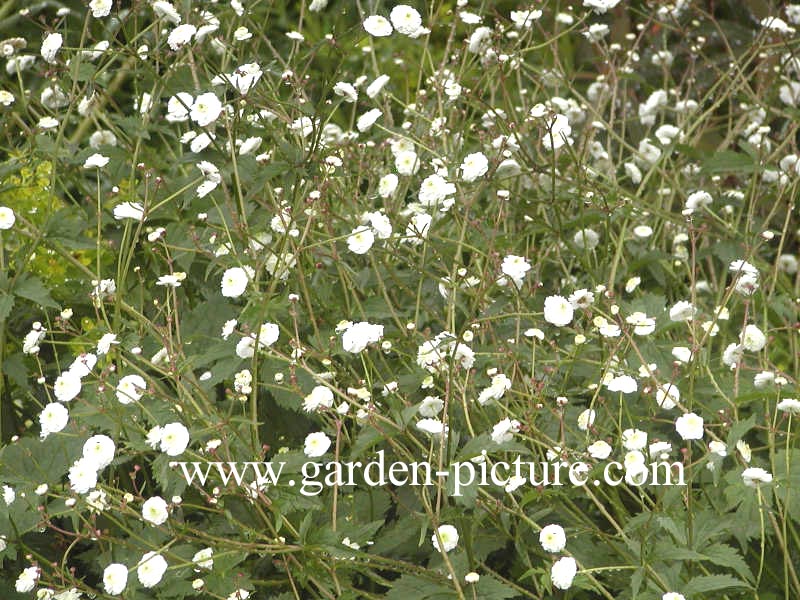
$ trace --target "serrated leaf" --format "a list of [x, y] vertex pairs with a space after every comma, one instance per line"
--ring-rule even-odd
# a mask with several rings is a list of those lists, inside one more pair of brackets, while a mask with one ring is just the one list
[[477, 593], [477, 597], [486, 600], [502, 600], [508, 598], [514, 598], [520, 595], [516, 590], [509, 586], [490, 576], [483, 575], [475, 587]]
[[407, 600], [410, 598], [421, 600], [450, 600], [457, 597], [454, 589], [413, 575], [406, 574], [395, 581], [393, 587], [384, 597], [388, 600]]
[[738, 550], [731, 546], [726, 544], [718, 543], [705, 548], [702, 553], [706, 555], [708, 560], [720, 566], [728, 567], [733, 569], [743, 578], [748, 581], [752, 582], [753, 578], [752, 571]]
[[725, 589], [736, 588], [745, 588], [750, 589], [750, 585], [730, 575], [711, 575], [709, 576], [698, 576], [693, 578], [686, 584], [682, 590], [683, 594], [688, 597], [695, 594], [699, 594], [713, 591], [718, 592]]

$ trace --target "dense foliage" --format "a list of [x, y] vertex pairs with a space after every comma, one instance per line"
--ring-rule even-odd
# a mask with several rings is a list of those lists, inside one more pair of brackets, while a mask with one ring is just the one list
[[[0, 5], [0, 145], [0, 565], [0, 597], [72, 600], [84, 597], [140, 599], [451, 598], [787, 599], [800, 597], [800, 442], [792, 416], [800, 412], [798, 230], [800, 59], [800, 5], [600, 0], [533, 2], [432, 1], [398, 5], [370, 0], [6, 1]], [[513, 462], [584, 464], [584, 484], [541, 485], [507, 471], [497, 480], [457, 483], [470, 464], [478, 472]], [[337, 479], [322, 464], [427, 461], [438, 472], [429, 486], [372, 481], [363, 469]], [[279, 482], [258, 475], [253, 464], [239, 481], [230, 471], [249, 462], [283, 464]], [[641, 485], [653, 460], [685, 485]], [[187, 480], [186, 463], [226, 463], [204, 482]], [[619, 486], [604, 480], [611, 460], [622, 464]]]

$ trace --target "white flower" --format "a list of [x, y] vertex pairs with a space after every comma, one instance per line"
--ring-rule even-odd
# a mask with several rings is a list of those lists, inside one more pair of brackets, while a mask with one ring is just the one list
[[0, 206], [0, 230], [7, 230], [11, 228], [15, 224], [16, 218], [13, 210], [5, 206]]
[[359, 116], [356, 123], [356, 126], [359, 132], [364, 132], [371, 128], [374, 123], [382, 116], [382, 112], [379, 108], [374, 108]]
[[[102, 355], [107, 354], [110, 350], [112, 345], [119, 344], [117, 340], [117, 336], [112, 333], [105, 333], [97, 343], [97, 354]], [[87, 359], [91, 362], [93, 359]], [[96, 358], [93, 362], [96, 363]]]
[[137, 566], [137, 578], [144, 588], [151, 588], [158, 584], [162, 579], [168, 567], [167, 562], [161, 554], [151, 551], [143, 555], [142, 559]]
[[383, 336], [384, 326], [365, 322], [358, 322], [348, 327], [344, 332], [342, 338], [343, 347], [345, 351], [356, 354], [361, 352], [371, 343], [377, 343]]
[[105, 166], [109, 163], [109, 157], [103, 155], [98, 153], [94, 153], [88, 157], [85, 161], [83, 166], [87, 169], [94, 168], [101, 168]]
[[130, 404], [140, 400], [147, 388], [145, 380], [139, 374], [131, 374], [121, 378], [116, 388], [116, 397], [121, 404]]
[[664, 594], [663, 594], [661, 600], [686, 600], [684, 595], [681, 594], [676, 592], [668, 592]]
[[160, 450], [170, 456], [178, 456], [186, 450], [190, 441], [190, 435], [188, 429], [182, 423], [174, 422], [161, 427]]
[[182, 283], [186, 278], [186, 272], [176, 272], [174, 273], [161, 276], [156, 280], [156, 285], [161, 286], [166, 286], [175, 288], [180, 287]]
[[209, 570], [213, 568], [213, 548], [207, 547], [200, 550], [194, 554], [192, 561], [198, 569], [205, 569]]
[[252, 358], [255, 354], [255, 346], [256, 342], [254, 337], [248, 336], [240, 339], [236, 346], [235, 352], [239, 358], [246, 359]]
[[704, 432], [703, 428], [704, 422], [703, 418], [691, 412], [678, 417], [675, 423], [675, 427], [678, 434], [685, 440], [689, 440], [702, 439]]
[[427, 239], [432, 221], [432, 216], [426, 213], [418, 213], [412, 216], [405, 232], [405, 241], [406, 241], [413, 245], [417, 245], [423, 243], [424, 240]]
[[456, 191], [455, 186], [438, 174], [434, 174], [425, 178], [421, 184], [419, 194], [419, 200], [422, 205], [429, 207], [433, 207], [438, 205], [444, 201], [448, 196], [452, 196]]
[[197, 28], [193, 25], [189, 24], [181, 24], [171, 31], [167, 39], [168, 44], [173, 51], [176, 51], [190, 42], [197, 32]]
[[766, 336], [758, 327], [752, 324], [748, 324], [740, 336], [741, 346], [746, 350], [753, 352], [757, 352], [763, 349], [766, 344]]
[[613, 378], [607, 383], [607, 389], [612, 392], [619, 392], [627, 394], [635, 392], [638, 388], [638, 386], [635, 379], [628, 375], [621, 375]]
[[71, 489], [77, 493], [84, 494], [97, 486], [97, 467], [94, 461], [82, 458], [74, 462], [68, 473]]
[[221, 292], [224, 297], [236, 298], [242, 295], [245, 291], [247, 287], [249, 279], [247, 271], [243, 268], [239, 267], [234, 267], [226, 270], [223, 275], [221, 282]]
[[134, 202], [124, 202], [115, 206], [113, 212], [115, 220], [132, 219], [140, 222], [144, 220], [144, 208], [140, 203]]
[[780, 401], [777, 405], [777, 410], [794, 415], [796, 414], [800, 414], [800, 400], [792, 398], [788, 398]]
[[334, 396], [333, 392], [326, 386], [320, 385], [314, 387], [310, 393], [305, 398], [303, 404], [303, 410], [306, 412], [313, 412], [318, 410], [322, 407], [330, 408], [333, 404]]
[[[682, 133], [679, 128], [669, 124], [665, 124], [656, 129], [655, 134], [656, 137], [662, 145], [669, 145], [676, 137], [680, 140], [682, 137]], [[671, 54], [669, 59], [671, 62]]]
[[244, 26], [239, 26], [234, 32], [233, 36], [236, 41], [245, 41], [250, 39], [254, 36], [248, 29], [248, 28]]
[[89, 7], [92, 12], [92, 16], [95, 18], [101, 18], [105, 17], [109, 15], [113, 5], [113, 0], [91, 0]]
[[655, 318], [651, 318], [642, 312], [635, 312], [625, 318], [627, 323], [634, 326], [634, 335], [645, 336], [650, 334], [655, 330], [656, 324]]
[[378, 193], [381, 198], [387, 198], [392, 197], [398, 186], [399, 178], [392, 172], [381, 177], [378, 186]]
[[761, 26], [780, 33], [794, 33], [796, 29], [786, 24], [788, 23], [777, 17], [771, 16], [765, 18], [760, 21]]
[[561, 552], [566, 547], [566, 537], [564, 529], [560, 525], [554, 524], [550, 524], [541, 529], [539, 536], [539, 541], [545, 551], [553, 553]]
[[247, 94], [254, 85], [259, 81], [263, 74], [261, 67], [256, 63], [247, 63], [237, 67], [237, 69], [227, 77], [228, 81], [243, 95]]
[[723, 457], [727, 456], [727, 448], [725, 443], [714, 440], [712, 440], [708, 445], [710, 452], [719, 456]]
[[[449, 552], [457, 547], [459, 539], [459, 535], [457, 530], [453, 525], [443, 524], [438, 527], [436, 532], [432, 535], [432, 543], [437, 552]], [[441, 545], [440, 547], [439, 540], [441, 540]]]
[[424, 432], [433, 436], [441, 436], [442, 434], [447, 435], [449, 431], [449, 427], [445, 425], [442, 421], [437, 418], [422, 418], [416, 424], [416, 428]]
[[105, 435], [99, 434], [91, 437], [86, 441], [83, 447], [83, 458], [87, 460], [95, 463], [97, 470], [101, 470], [107, 466], [113, 461], [115, 453], [115, 445], [112, 439]]
[[159, 426], [153, 426], [148, 432], [146, 436], [146, 442], [148, 446], [154, 449], [158, 447], [160, 443], [163, 429]]
[[580, 431], [587, 431], [594, 423], [596, 416], [596, 411], [592, 409], [586, 409], [580, 413], [577, 419], [577, 425]]
[[722, 359], [723, 364], [724, 364], [732, 369], [736, 368], [737, 365], [741, 359], [743, 354], [743, 347], [735, 343], [732, 343], [727, 346], [723, 352]]
[[748, 274], [758, 276], [758, 269], [754, 266], [748, 262], [741, 259], [733, 260], [729, 265], [729, 270], [735, 274], [739, 273], [744, 274]]
[[497, 445], [512, 441], [514, 433], [518, 433], [521, 425], [519, 421], [507, 417], [502, 420], [493, 426], [491, 438]]
[[554, 587], [564, 590], [569, 589], [577, 572], [577, 565], [575, 559], [571, 557], [561, 557], [551, 568], [551, 579]]
[[75, 373], [68, 371], [64, 371], [56, 380], [54, 384], [54, 396], [61, 402], [68, 402], [75, 398], [81, 391], [82, 386], [80, 377]]
[[379, 239], [388, 239], [392, 234], [393, 228], [390, 220], [386, 215], [379, 211], [375, 211], [371, 212], [366, 212], [362, 215], [361, 219], [363, 223], [369, 223], [373, 231]]
[[773, 481], [773, 475], [761, 468], [755, 467], [749, 467], [742, 472], [742, 478], [745, 485], [749, 487], [756, 487], [762, 483], [767, 484]]
[[376, 78], [373, 82], [368, 85], [366, 89], [366, 93], [369, 98], [375, 98], [382, 90], [385, 85], [390, 81], [390, 76], [383, 74]]
[[11, 487], [7, 485], [2, 485], [2, 491], [3, 499], [6, 505], [10, 505], [14, 502], [16, 498], [16, 494], [15, 490]]
[[363, 27], [368, 34], [375, 37], [385, 37], [390, 35], [393, 31], [392, 25], [385, 17], [378, 15], [373, 15], [366, 18], [363, 23]]
[[441, 398], [434, 396], [428, 396], [423, 399], [418, 409], [418, 413], [423, 417], [428, 418], [435, 418], [437, 414], [441, 412], [444, 406], [444, 402]]
[[197, 96], [192, 106], [190, 112], [190, 119], [202, 127], [208, 126], [218, 118], [222, 111], [222, 104], [218, 97], [212, 92], [207, 92]]
[[63, 43], [63, 36], [59, 33], [49, 33], [44, 39], [41, 46], [41, 54], [46, 62], [52, 64], [56, 62], [55, 59], [56, 55]]
[[482, 52], [489, 45], [489, 41], [492, 35], [492, 29], [486, 26], [482, 26], [475, 29], [475, 30], [471, 35], [468, 41], [468, 50], [470, 53], [477, 54]]
[[194, 102], [194, 98], [191, 94], [184, 92], [180, 92], [168, 99], [167, 108], [167, 112], [165, 119], [169, 122], [186, 122], [189, 118], [189, 112]]
[[40, 575], [39, 568], [34, 566], [22, 570], [15, 583], [16, 592], [23, 593], [31, 592], [35, 588]]
[[698, 310], [688, 301], [679, 301], [669, 309], [669, 313], [670, 319], [675, 322], [692, 320]]
[[637, 429], [627, 429], [622, 432], [621, 442], [626, 450], [633, 451], [637, 451], [646, 447], [648, 438], [647, 432]]
[[258, 340], [259, 348], [261, 349], [272, 346], [279, 338], [280, 334], [280, 330], [277, 324], [267, 322], [262, 324], [259, 329]]
[[658, 405], [665, 410], [669, 410], [675, 407], [680, 400], [680, 392], [676, 385], [670, 383], [661, 385], [656, 391], [656, 400]]
[[92, 490], [86, 497], [86, 502], [92, 513], [101, 513], [108, 509], [109, 505], [106, 492], [102, 490]]
[[584, 250], [593, 250], [599, 244], [600, 238], [599, 234], [592, 229], [584, 228], [575, 233], [573, 238], [573, 242], [578, 249]]
[[156, 17], [164, 19], [174, 24], [177, 24], [181, 22], [181, 16], [171, 3], [165, 0], [156, 0], [152, 3], [152, 7], [155, 13]]
[[395, 168], [400, 175], [409, 176], [415, 174], [419, 167], [419, 162], [417, 154], [412, 150], [404, 150], [395, 154]]
[[327, 452], [331, 445], [331, 439], [323, 432], [310, 433], [305, 439], [304, 444], [304, 453], [311, 458], [321, 457]]
[[544, 317], [547, 322], [557, 326], [566, 326], [572, 322], [574, 314], [574, 309], [568, 300], [562, 296], [558, 295], [553, 295], [546, 298], [544, 304]]
[[166, 501], [161, 496], [153, 496], [144, 502], [142, 506], [142, 518], [149, 523], [156, 526], [161, 525], [166, 522], [169, 516], [168, 505]]
[[483, 390], [481, 392], [478, 397], [479, 404], [484, 405], [493, 400], [498, 400], [503, 397], [506, 391], [510, 389], [512, 385], [511, 381], [505, 374], [499, 374], [492, 377], [491, 385]]
[[106, 567], [103, 574], [103, 582], [105, 592], [111, 595], [118, 595], [122, 593], [127, 585], [128, 569], [123, 564], [113, 563]]
[[40, 414], [39, 419], [41, 427], [41, 438], [43, 439], [52, 433], [56, 433], [62, 431], [67, 425], [69, 418], [69, 413], [67, 408], [61, 403], [55, 402], [46, 405]]
[[339, 82], [334, 85], [333, 90], [336, 95], [343, 97], [346, 102], [352, 103], [357, 101], [358, 97], [358, 93], [356, 89], [352, 84], [345, 82]]
[[[799, 264], [796, 256], [792, 254], [783, 254], [778, 257], [777, 266], [779, 270], [790, 275], [797, 273]], [[0, 221], [2, 221], [2, 217], [0, 217]]]
[[35, 322], [23, 341], [23, 354], [34, 355], [40, 351], [40, 344], [46, 335], [46, 329], [43, 328], [40, 322]]
[[602, 440], [599, 440], [588, 446], [587, 450], [590, 456], [598, 460], [605, 460], [610, 455], [612, 451], [612, 447], [606, 442]]
[[510, 18], [516, 29], [530, 28], [533, 24], [533, 22], [539, 19], [542, 15], [542, 10], [536, 9], [529, 9], [531, 10], [517, 11], [510, 11]]
[[557, 114], [547, 121], [547, 130], [543, 138], [543, 143], [546, 150], [557, 150], [566, 144], [570, 145], [574, 142], [571, 137], [572, 129], [566, 116], [561, 114]]
[[395, 6], [390, 13], [390, 17], [391, 23], [398, 32], [404, 35], [412, 36], [416, 34], [422, 25], [422, 20], [418, 11], [407, 5], [400, 4]]
[[531, 268], [531, 266], [527, 259], [521, 256], [513, 255], [508, 255], [503, 260], [501, 266], [502, 273], [511, 279], [517, 288], [522, 286], [523, 280], [527, 273]]
[[488, 159], [481, 151], [467, 155], [464, 159], [460, 167], [461, 175], [462, 180], [466, 182], [472, 182], [486, 174], [488, 171]]
[[356, 228], [355, 228], [347, 238], [348, 249], [353, 253], [362, 255], [367, 253], [371, 248], [375, 240], [374, 232], [368, 227], [361, 226]]
[[713, 201], [712, 196], [707, 192], [702, 190], [698, 190], [689, 195], [685, 203], [685, 210], [692, 212], [710, 206]]
[[[73, 361], [68, 370], [78, 375], [81, 379], [90, 374], [97, 361], [97, 355], [90, 353], [85, 353], [80, 355]], [[105, 334], [104, 337], [111, 335], [115, 338], [117, 337], [112, 334]]]

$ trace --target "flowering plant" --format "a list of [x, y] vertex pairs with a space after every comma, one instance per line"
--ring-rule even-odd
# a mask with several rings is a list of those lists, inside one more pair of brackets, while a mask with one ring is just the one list
[[400, 4], [319, 0], [296, 2], [8, 2], [0, 5], [0, 108], [4, 154], [0, 184], [0, 597], [53, 599], [314, 598], [791, 598], [800, 596], [797, 555], [800, 469], [796, 428], [799, 331], [797, 110], [800, 64], [795, 54], [800, 4], [752, 16], [747, 6], [585, 0], [580, 4], [456, 1]]

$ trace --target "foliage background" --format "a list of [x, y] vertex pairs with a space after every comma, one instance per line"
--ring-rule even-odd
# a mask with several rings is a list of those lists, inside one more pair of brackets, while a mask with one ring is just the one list
[[[758, 23], [781, 8], [768, 2], [692, 2], [674, 17], [655, 3], [624, 2], [604, 16], [588, 12], [578, 3], [545, 2], [535, 26], [509, 38], [511, 1], [468, 4], [493, 30], [489, 47], [507, 63], [465, 49], [474, 27], [460, 21], [453, 2], [416, 3], [430, 36], [370, 38], [360, 24], [367, 14], [389, 14], [390, 4], [333, 0], [318, 14], [303, 3], [249, 2], [242, 17], [226, 2], [174, 2], [187, 21], [200, 24], [199, 10], [213, 11], [221, 25], [206, 41], [172, 52], [148, 3], [116, 2], [110, 18], [93, 20], [82, 3], [8, 1], [0, 6], [0, 37], [21, 36], [35, 55], [44, 32], [58, 29], [66, 40], [57, 62], [0, 78], [16, 101], [1, 112], [0, 205], [14, 209], [18, 223], [0, 236], [0, 359], [2, 366], [0, 482], [17, 490], [13, 504], [0, 503], [0, 534], [6, 535], [0, 596], [14, 599], [17, 574], [34, 562], [42, 568], [41, 586], [103, 595], [102, 571], [112, 561], [135, 567], [144, 551], [162, 551], [171, 568], [159, 586], [145, 590], [132, 574], [124, 598], [225, 598], [240, 587], [260, 598], [561, 598], [657, 598], [671, 590], [692, 598], [792, 598], [798, 596], [797, 435], [776, 402], [798, 395], [798, 275], [781, 268], [780, 256], [797, 253], [796, 175], [779, 179], [781, 158], [797, 150], [797, 108], [780, 100], [779, 87], [791, 77], [797, 37], [772, 33]], [[178, 420], [191, 430], [188, 458], [206, 460], [205, 444], [218, 439], [217, 460], [287, 460], [299, 474], [305, 435], [323, 430], [336, 441], [330, 456], [363, 461], [382, 449], [394, 460], [466, 461], [487, 448], [491, 460], [545, 460], [554, 446], [566, 458], [585, 457], [587, 444], [604, 438], [622, 458], [621, 432], [632, 426], [673, 444], [672, 459], [685, 462], [688, 487], [521, 488], [515, 492], [472, 486], [458, 499], [447, 486], [424, 489], [356, 486], [306, 498], [289, 486], [270, 487], [254, 500], [236, 486], [189, 488], [166, 456], [145, 443], [149, 428]], [[68, 428], [40, 441], [38, 418], [58, 373], [110, 331], [120, 342], [100, 360], [71, 408]], [[213, 90], [234, 110], [215, 125], [216, 140], [199, 155], [179, 141], [192, 124], [165, 121], [165, 101], [176, 93]], [[418, 245], [402, 240], [413, 202], [434, 158], [442, 161], [456, 185], [455, 206], [435, 216], [427, 241]], [[110, 435], [118, 454], [99, 480], [111, 508], [93, 515], [65, 475], [93, 433]], [[415, 363], [419, 345], [446, 329], [460, 338], [473, 331], [474, 367], [451, 367], [420, 390], [427, 373]], [[538, 531], [549, 522], [563, 525], [580, 570], [571, 591], [553, 590], [549, 571], [555, 558], [538, 544]], [[662, 411], [654, 400], [657, 383], [678, 384], [685, 410], [705, 416], [705, 440], [684, 442], [675, 434], [675, 412]], [[527, 115], [540, 101], [557, 113], [566, 109], [552, 98], [572, 99], [574, 144], [555, 153], [542, 142], [547, 126]], [[594, 304], [563, 329], [544, 322], [542, 308], [545, 297], [600, 286]], [[395, 167], [389, 140], [412, 140], [423, 166], [388, 199], [377, 195], [379, 179]], [[365, 210], [383, 209], [395, 233], [364, 256], [348, 252], [347, 239]], [[335, 327], [342, 319], [380, 323], [391, 346], [354, 355], [344, 351]], [[237, 339], [271, 321], [282, 330], [278, 344], [244, 361], [219, 333], [228, 319], [238, 320]], [[640, 156], [640, 141], [666, 122], [684, 133], [634, 182], [622, 166]], [[720, 358], [748, 322], [768, 333], [768, 346], [730, 370]], [[415, 428], [419, 403], [429, 394], [443, 398], [450, 435], [441, 443]], [[391, 75], [385, 94], [349, 105], [331, 91], [336, 82]], [[265, 74], [249, 94], [210, 85], [215, 76], [256, 61]], [[352, 404], [349, 414], [303, 412], [303, 397], [321, 383]], [[727, 265], [742, 258], [759, 267], [761, 287], [752, 298], [735, 294]], [[182, 497], [165, 526], [152, 527], [141, 520], [141, 503], [153, 495]], [[608, 373], [631, 373], [652, 362], [657, 368], [632, 395], [609, 392], [601, 383]], [[219, 294], [224, 269], [250, 265], [257, 273], [245, 296], [232, 300]], [[128, 407], [115, 400], [118, 378], [131, 372], [145, 376], [149, 387], [142, 401]], [[743, 485], [740, 439], [752, 447], [752, 463], [774, 474], [774, 484], [755, 489]], [[526, 256], [532, 267], [521, 288], [497, 285], [503, 256]], [[490, 157], [490, 174], [473, 183], [457, 181], [462, 157], [480, 149]], [[495, 368], [514, 384], [502, 401], [484, 407], [473, 402]], [[638, 109], [655, 89], [676, 90], [653, 126], [642, 123]], [[217, 165], [223, 180], [212, 194], [197, 198], [199, 159]], [[458, 549], [442, 555], [431, 544], [432, 531], [443, 522], [458, 527]], [[353, 131], [358, 115], [377, 106], [382, 119], [367, 133], [328, 135], [323, 124]], [[496, 170], [503, 153], [492, 141], [514, 133], [519, 148], [506, 148], [521, 169], [510, 177]], [[652, 336], [636, 337], [623, 318], [638, 310], [658, 320]], [[512, 443], [494, 444], [491, 427], [506, 416], [523, 424]], [[672, 322], [665, 310], [680, 300], [692, 301], [700, 313], [690, 324]], [[688, 193], [707, 189], [715, 203], [689, 218], [682, 213]], [[129, 200], [147, 207], [147, 221], [115, 220], [112, 209]], [[48, 332], [37, 356], [22, 353], [23, 340], [37, 320]], [[213, 571], [196, 574], [190, 557], [205, 545], [216, 549]], [[237, 139], [261, 136], [265, 161], [235, 152]], [[622, 336], [606, 340], [592, 324], [597, 315], [622, 324]], [[59, 85], [68, 102], [56, 109], [41, 103], [42, 88]], [[87, 138], [98, 129], [113, 131], [118, 145], [90, 149]], [[93, 280], [115, 278], [117, 293], [94, 303]], [[255, 378], [244, 400], [233, 389], [234, 375], [247, 367]], [[581, 35], [593, 22], [610, 25], [609, 37], [594, 44]], [[288, 126], [303, 115], [320, 121], [305, 140]], [[757, 387], [752, 377], [763, 370], [778, 373], [787, 384]], [[586, 227], [600, 234], [597, 248], [581, 248], [574, 235]], [[157, 287], [156, 278], [175, 271], [188, 274], [179, 288]], [[103, 170], [83, 169], [86, 158], [98, 150], [111, 159]], [[575, 420], [589, 406], [598, 412], [594, 427], [582, 432]], [[288, 214], [298, 236], [274, 230], [273, 217]], [[283, 279], [269, 262], [288, 252], [294, 260]], [[112, 44], [96, 61], [79, 54], [103, 39]], [[675, 363], [672, 348], [691, 347], [695, 357], [688, 366]], [[586, 97], [599, 75], [610, 87], [597, 99]], [[674, 99], [697, 99], [697, 112], [674, 110]], [[454, 101], [443, 90], [447, 77], [464, 87]], [[672, 66], [652, 64], [660, 49], [674, 54]], [[134, 107], [146, 92], [156, 101], [144, 115]], [[727, 445], [726, 459], [707, 450], [712, 438]], [[235, 43], [233, 31], [248, 26], [254, 38]], [[95, 106], [82, 116], [77, 105], [94, 92]], [[60, 122], [53, 131], [36, 126], [48, 114]], [[357, 399], [347, 388], [366, 388], [372, 400]], [[720, 326], [717, 336], [704, 335], [705, 319]], [[638, 224], [653, 228], [650, 238], [632, 235]], [[553, 19], [561, 11], [574, 15], [573, 26]], [[725, 305], [731, 319], [716, 320], [715, 307]], [[463, 582], [470, 570], [482, 575], [477, 585]], [[631, 294], [624, 287], [634, 275], [642, 282]], [[543, 341], [523, 334], [532, 327], [544, 331]], [[166, 233], [153, 243], [146, 238], [159, 226]], [[143, 42], [151, 47], [146, 60], [136, 54]], [[382, 395], [385, 384], [395, 381], [398, 392]], [[755, 141], [753, 123], [768, 129]], [[166, 362], [150, 360], [165, 347]], [[285, 37], [302, 30], [304, 42]]]

